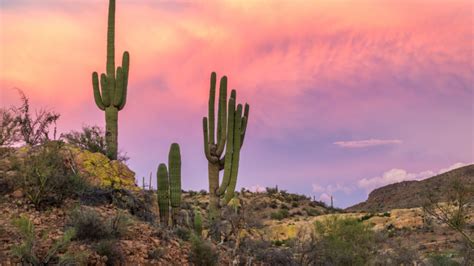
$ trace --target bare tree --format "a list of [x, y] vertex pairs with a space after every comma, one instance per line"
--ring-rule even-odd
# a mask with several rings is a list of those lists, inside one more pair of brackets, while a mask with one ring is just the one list
[[54, 124], [54, 139], [56, 134], [56, 122], [60, 116], [58, 113], [41, 109], [35, 113], [35, 118], [33, 118], [30, 112], [29, 98], [25, 95], [23, 91], [19, 89], [17, 89], [20, 95], [22, 101], [22, 105], [14, 109], [16, 117], [16, 123], [18, 123], [19, 133], [21, 140], [30, 145], [34, 146], [45, 142], [46, 141], [50, 140], [49, 136], [49, 132], [50, 126]]
[[7, 147], [12, 145], [16, 142], [18, 141], [19, 135], [19, 130], [18, 123], [12, 110], [4, 108], [0, 108], [0, 146], [4, 146]]
[[447, 194], [449, 195], [446, 202], [440, 202], [440, 199], [436, 198], [432, 195], [428, 195], [427, 200], [422, 209], [429, 215], [439, 222], [448, 226], [459, 233], [463, 237], [470, 248], [474, 248], [474, 244], [472, 232], [469, 232], [467, 223], [468, 215], [468, 208], [474, 204], [474, 187], [470, 183], [464, 184], [459, 180], [454, 180], [449, 189]]

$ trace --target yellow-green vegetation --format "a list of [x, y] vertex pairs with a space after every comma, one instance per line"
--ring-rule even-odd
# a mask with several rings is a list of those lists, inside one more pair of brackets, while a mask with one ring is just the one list
[[122, 188], [132, 190], [138, 190], [139, 188], [135, 183], [135, 173], [129, 169], [126, 165], [118, 161], [112, 161], [106, 156], [100, 153], [95, 153], [75, 148], [69, 148], [75, 155], [75, 161], [83, 177], [93, 185], [103, 187]]

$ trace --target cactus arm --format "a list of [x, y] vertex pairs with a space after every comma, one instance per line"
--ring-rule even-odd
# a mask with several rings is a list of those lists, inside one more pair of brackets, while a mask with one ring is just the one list
[[124, 90], [123, 82], [124, 80], [122, 67], [118, 67], [117, 69], [116, 82], [116, 86], [113, 98], [113, 105], [117, 107], [118, 108], [123, 96], [123, 88]]
[[208, 125], [208, 121], [207, 117], [204, 117], [203, 120], [203, 129], [204, 143], [204, 147], [205, 155], [208, 161], [210, 162], [213, 160], [209, 149], [209, 138]]
[[157, 196], [159, 208], [160, 218], [161, 223], [167, 226], [169, 222], [169, 178], [167, 168], [165, 164], [160, 164], [157, 171]]
[[211, 155], [210, 148], [209, 139], [208, 124], [208, 120], [205, 116], [203, 119], [203, 126], [204, 144], [204, 149], [207, 160], [211, 163], [215, 163], [219, 162], [219, 158], [212, 154]]
[[227, 144], [225, 158], [224, 169], [224, 173], [221, 184], [217, 192], [219, 196], [224, 194], [229, 184], [231, 176], [232, 165], [233, 153], [235, 148], [234, 143], [234, 128], [236, 125], [235, 116], [236, 118], [235, 107], [235, 103], [234, 92], [236, 91], [232, 91], [232, 95], [229, 101], [228, 123], [227, 128], [228, 126], [227, 132], [228, 136], [227, 137]]
[[115, 0], [110, 0], [109, 3], [108, 23], [107, 40], [107, 62], [106, 66], [107, 74], [110, 78], [115, 78], [115, 44], [114, 46], [115, 40]]
[[241, 142], [241, 138], [239, 137], [241, 133], [242, 117], [242, 105], [239, 104], [236, 111], [235, 116], [234, 137], [233, 142], [234, 140], [234, 149], [232, 159], [231, 172], [230, 181], [225, 194], [224, 201], [227, 205], [234, 196], [237, 180], [239, 164], [240, 156]]
[[209, 131], [209, 138], [210, 144], [215, 144], [215, 139], [214, 135], [215, 127], [215, 100], [216, 80], [216, 73], [212, 72], [211, 76], [210, 89], [210, 93], [208, 107]]
[[105, 74], [101, 74], [100, 78], [101, 90], [102, 101], [104, 106], [107, 107], [111, 106], [110, 105], [110, 96], [109, 91], [110, 93], [109, 86], [109, 79]]
[[249, 114], [249, 110], [250, 108], [248, 104], [245, 104], [245, 108], [244, 113], [242, 120], [241, 135], [241, 146], [243, 145], [247, 128]]
[[98, 75], [95, 71], [92, 75], [92, 79], [94, 98], [95, 102], [99, 109], [104, 110], [105, 110], [105, 106], [103, 103], [100, 92]]
[[226, 136], [227, 124], [226, 126], [227, 118], [227, 78], [225, 75], [221, 80], [220, 87], [219, 108], [218, 113], [219, 111], [218, 120], [218, 127], [217, 129], [218, 133], [217, 146], [217, 150], [216, 152], [219, 157], [221, 156], [224, 150], [225, 145], [226, 141]]
[[123, 75], [123, 90], [121, 100], [118, 105], [118, 109], [121, 110], [123, 109], [126, 103], [127, 97], [128, 81], [129, 75], [129, 71], [130, 57], [128, 52], [127, 51], [123, 53], [122, 63]]

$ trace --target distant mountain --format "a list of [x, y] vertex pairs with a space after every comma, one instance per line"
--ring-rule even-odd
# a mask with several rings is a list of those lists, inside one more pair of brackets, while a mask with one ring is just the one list
[[399, 208], [408, 208], [421, 207], [426, 200], [427, 195], [430, 193], [435, 200], [444, 201], [449, 193], [449, 188], [453, 181], [458, 179], [467, 186], [474, 187], [474, 165], [471, 165], [455, 169], [448, 172], [419, 181], [405, 181], [388, 185], [374, 190], [370, 193], [366, 201], [347, 208], [346, 211], [364, 211], [379, 212]]

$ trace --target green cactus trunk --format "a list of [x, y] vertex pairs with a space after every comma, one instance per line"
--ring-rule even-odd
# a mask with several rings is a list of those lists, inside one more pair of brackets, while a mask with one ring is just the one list
[[[208, 161], [209, 181], [209, 195], [210, 199], [209, 206], [209, 218], [212, 220], [218, 218], [218, 211], [220, 207], [220, 200], [223, 196], [222, 204], [227, 204], [234, 197], [234, 191], [236, 187], [241, 147], [242, 147], [246, 131], [249, 112], [249, 107], [246, 103], [244, 113], [242, 110], [242, 105], [239, 104], [236, 109], [236, 91], [233, 89], [227, 105], [227, 77], [222, 77], [220, 83], [220, 88], [218, 105], [217, 134], [215, 133], [215, 105], [216, 83], [216, 74], [213, 72], [211, 76], [208, 116], [203, 118], [204, 148], [205, 154]], [[224, 170], [221, 184], [219, 185], [220, 170]], [[217, 143], [215, 137], [217, 135]]]
[[172, 217], [173, 223], [174, 226], [176, 223], [176, 219], [178, 215], [180, 209], [181, 203], [181, 160], [180, 149], [179, 144], [173, 143], [170, 148], [169, 156], [169, 160], [168, 164], [169, 168], [170, 192], [170, 202], [172, 209], [173, 213]]
[[217, 163], [213, 163], [209, 162], [208, 165], [208, 172], [209, 178], [208, 176], [209, 184], [209, 217], [212, 221], [213, 220], [217, 218], [219, 214], [218, 209], [219, 211], [219, 201], [220, 197], [218, 196], [217, 191], [219, 187], [219, 173], [220, 165]]
[[122, 61], [122, 65], [115, 70], [115, 0], [110, 0], [109, 7], [107, 37], [107, 49], [106, 74], [101, 74], [99, 83], [99, 76], [97, 72], [92, 73], [93, 94], [95, 102], [99, 109], [105, 111], [106, 115], [106, 135], [107, 155], [110, 159], [115, 160], [117, 159], [118, 149], [118, 111], [122, 110], [126, 104], [129, 70], [129, 62], [130, 60], [128, 51], [123, 53]]
[[105, 111], [106, 127], [106, 139], [107, 147], [106, 145], [107, 156], [110, 158], [117, 159], [118, 147], [118, 110], [116, 107], [112, 106], [111, 107], [107, 107]]
[[170, 207], [170, 199], [169, 182], [169, 178], [167, 168], [165, 164], [160, 164], [157, 171], [157, 194], [159, 210], [160, 217], [160, 221], [163, 226], [168, 226], [169, 222], [170, 214], [169, 215]]

